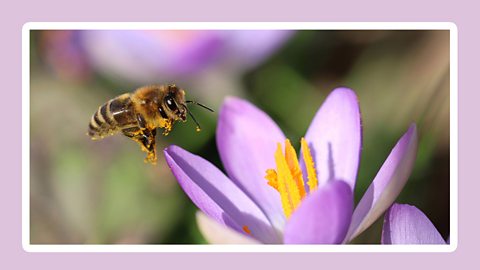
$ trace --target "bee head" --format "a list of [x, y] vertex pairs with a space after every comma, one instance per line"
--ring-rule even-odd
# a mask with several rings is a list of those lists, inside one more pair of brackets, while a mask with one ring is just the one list
[[168, 85], [168, 89], [163, 101], [165, 110], [171, 115], [174, 116], [175, 120], [181, 119], [182, 121], [186, 121], [187, 113], [185, 97], [185, 91], [179, 88], [174, 84], [172, 85]]
[[[197, 105], [212, 112], [213, 110], [202, 104], [195, 101], [189, 100], [185, 100], [185, 91], [177, 87], [173, 84], [167, 86], [166, 95], [164, 96], [163, 105], [158, 108], [161, 109], [164, 107], [166, 112], [173, 117], [170, 117], [174, 120], [181, 120], [185, 123], [188, 114], [196, 124], [196, 130], [199, 131], [201, 130], [200, 126], [198, 122], [188, 108], [186, 104], [188, 103], [192, 104]], [[162, 114], [162, 110], [160, 113]]]

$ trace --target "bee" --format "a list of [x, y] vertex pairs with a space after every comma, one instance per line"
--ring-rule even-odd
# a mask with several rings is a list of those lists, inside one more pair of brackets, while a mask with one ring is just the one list
[[147, 152], [145, 162], [155, 164], [157, 159], [155, 141], [156, 132], [157, 128], [163, 128], [163, 135], [168, 135], [176, 121], [186, 122], [187, 112], [196, 124], [196, 130], [201, 131], [200, 125], [188, 108], [186, 104], [190, 103], [200, 106], [212, 112], [213, 110], [204, 105], [197, 102], [185, 99], [185, 91], [174, 84], [167, 85], [151, 85], [138, 88], [132, 93], [125, 93], [110, 100], [98, 108], [91, 118], [87, 134], [94, 140], [97, 140], [120, 132], [127, 137], [140, 144], [141, 150]]

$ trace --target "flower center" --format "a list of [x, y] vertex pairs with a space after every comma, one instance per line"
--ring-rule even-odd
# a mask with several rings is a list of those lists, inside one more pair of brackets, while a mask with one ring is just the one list
[[[277, 144], [277, 148], [274, 155], [277, 169], [267, 169], [265, 178], [268, 180], [268, 184], [279, 192], [281, 199], [282, 207], [287, 218], [288, 219], [301, 202], [306, 195], [306, 191], [302, 172], [300, 168], [296, 153], [288, 138], [285, 141], [285, 153], [282, 152], [282, 148], [280, 143]], [[316, 190], [318, 183], [317, 176], [311, 152], [305, 139], [301, 138], [301, 150], [307, 173], [309, 192]]]

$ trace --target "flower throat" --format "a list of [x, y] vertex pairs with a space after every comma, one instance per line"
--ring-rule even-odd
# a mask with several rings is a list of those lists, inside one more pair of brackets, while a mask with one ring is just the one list
[[[268, 180], [268, 184], [279, 192], [281, 199], [282, 207], [287, 218], [288, 219], [301, 202], [307, 193], [305, 188], [303, 176], [295, 150], [288, 139], [285, 140], [285, 153], [282, 152], [281, 142], [277, 144], [277, 148], [274, 155], [277, 169], [267, 169], [265, 178]], [[311, 192], [317, 189], [318, 183], [317, 176], [311, 152], [306, 141], [303, 137], [301, 140], [301, 149], [307, 173], [309, 192]]]

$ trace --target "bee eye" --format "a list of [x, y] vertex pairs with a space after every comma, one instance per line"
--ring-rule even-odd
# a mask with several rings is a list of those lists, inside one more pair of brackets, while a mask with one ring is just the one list
[[168, 117], [164, 110], [163, 110], [161, 106], [160, 107], [159, 105], [158, 110], [162, 118], [167, 119]]
[[168, 97], [167, 97], [165, 101], [168, 108], [172, 111], [176, 111], [177, 109], [177, 107], [173, 99], [174, 98]]

